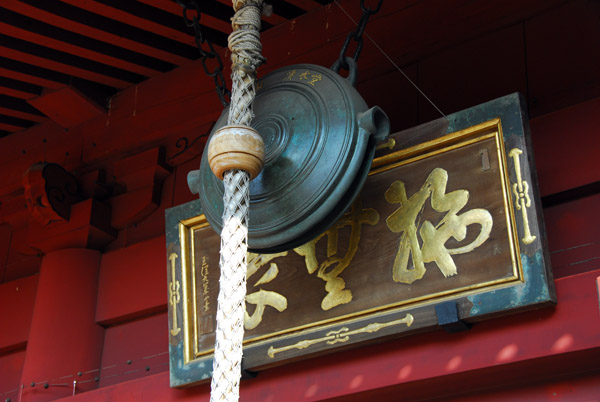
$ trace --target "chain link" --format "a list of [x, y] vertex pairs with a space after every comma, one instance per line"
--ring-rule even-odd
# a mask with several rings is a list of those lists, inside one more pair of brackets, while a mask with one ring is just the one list
[[[193, 28], [195, 36], [195, 42], [200, 54], [202, 66], [206, 75], [213, 78], [215, 85], [215, 89], [220, 100], [224, 107], [228, 106], [231, 93], [227, 86], [226, 81], [223, 75], [223, 64], [219, 55], [211, 41], [203, 36], [202, 28], [200, 24], [201, 14], [200, 9], [196, 0], [176, 0], [179, 5], [183, 8], [183, 16], [184, 22], [187, 27]], [[193, 14], [190, 20], [189, 16], [190, 11]], [[209, 64], [213, 66], [212, 70]]]
[[377, 6], [373, 9], [369, 7], [365, 6], [365, 0], [360, 0], [360, 6], [363, 13], [356, 29], [348, 34], [342, 47], [339, 54], [337, 64], [342, 68], [349, 71], [350, 67], [346, 60], [349, 45], [351, 40], [356, 41], [356, 48], [352, 57], [355, 62], [357, 62], [363, 47], [363, 40], [362, 36], [370, 16], [376, 14], [382, 6], [383, 0], [378, 0]]

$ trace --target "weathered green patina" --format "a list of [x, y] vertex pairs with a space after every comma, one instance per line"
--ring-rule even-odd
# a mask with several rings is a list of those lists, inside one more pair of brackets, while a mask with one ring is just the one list
[[[250, 207], [248, 245], [252, 251], [271, 253], [286, 250], [305, 243], [325, 230], [339, 219], [357, 195], [368, 174], [375, 150], [376, 143], [386, 139], [389, 133], [390, 125], [386, 114], [378, 107], [369, 108], [353, 86], [356, 75], [356, 65], [349, 59], [351, 69], [349, 78], [343, 78], [328, 68], [307, 64], [287, 66], [271, 73], [260, 80], [253, 107], [255, 116], [251, 124], [261, 135], [265, 144], [265, 169], [250, 183]], [[198, 190], [201, 204], [207, 219], [217, 232], [221, 231], [223, 184], [210, 171], [205, 150], [201, 163]], [[228, 108], [214, 126], [213, 133], [227, 122]]]

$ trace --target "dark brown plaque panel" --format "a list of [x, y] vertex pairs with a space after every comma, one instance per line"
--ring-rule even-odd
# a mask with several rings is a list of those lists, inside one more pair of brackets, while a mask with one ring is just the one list
[[[530, 170], [528, 136], [525, 120], [518, 113], [519, 131], [514, 128], [515, 113], [522, 111], [519, 96], [505, 97], [513, 103], [494, 101], [482, 106], [462, 122], [460, 113], [450, 116], [443, 122], [395, 134], [379, 151], [368, 179], [358, 198], [338, 223], [309, 243], [291, 250], [275, 254], [249, 254], [245, 325], [244, 368], [254, 370], [304, 357], [330, 352], [340, 348], [436, 327], [443, 322], [434, 308], [441, 303], [455, 303], [460, 321], [475, 321], [501, 313], [554, 302], [553, 288], [546, 265], [548, 261], [535, 179]], [[219, 239], [192, 202], [170, 210], [167, 214], [169, 260], [172, 386], [179, 386], [209, 378], [211, 373], [219, 274]], [[473, 123], [474, 118], [487, 117], [498, 105], [505, 108], [487, 120]], [[405, 145], [396, 151], [396, 141]], [[506, 133], [505, 122], [510, 124], [510, 132]]]

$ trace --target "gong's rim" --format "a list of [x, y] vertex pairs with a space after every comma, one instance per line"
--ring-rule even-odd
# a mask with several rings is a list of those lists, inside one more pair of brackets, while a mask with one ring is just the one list
[[[306, 64], [285, 67], [269, 74], [260, 81], [254, 105], [255, 117], [252, 125], [263, 137], [266, 146], [264, 170], [250, 183], [250, 210], [248, 234], [248, 248], [260, 252], [275, 252], [292, 248], [310, 240], [336, 221], [347, 209], [367, 174], [370, 166], [364, 166], [369, 137], [358, 127], [357, 114], [368, 109], [366, 104], [347, 80], [330, 70], [320, 66]], [[206, 219], [219, 234], [222, 229], [221, 219], [223, 208], [222, 202], [223, 184], [210, 171], [207, 161], [205, 149], [200, 168], [201, 181], [200, 200]], [[303, 72], [310, 72], [309, 77], [320, 75], [321, 79], [313, 84], [327, 83], [327, 92], [296, 78]], [[227, 122], [227, 108], [213, 127], [213, 133]], [[300, 122], [293, 117], [301, 112], [306, 121]], [[303, 132], [312, 128], [316, 129], [316, 134]], [[270, 105], [271, 99], [278, 99], [277, 104]], [[291, 168], [286, 171], [287, 162]]]

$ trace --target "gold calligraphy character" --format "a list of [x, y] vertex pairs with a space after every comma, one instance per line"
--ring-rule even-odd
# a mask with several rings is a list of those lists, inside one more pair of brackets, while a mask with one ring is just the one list
[[[489, 237], [493, 222], [491, 214], [486, 209], [473, 209], [458, 215], [457, 214], [467, 203], [470, 193], [466, 190], [458, 190], [445, 194], [448, 177], [447, 170], [436, 168], [429, 175], [420, 190], [408, 199], [403, 181], [394, 181], [386, 192], [385, 197], [388, 202], [402, 205], [386, 219], [387, 226], [393, 233], [401, 233], [398, 252], [393, 263], [393, 281], [410, 284], [417, 280], [422, 278], [425, 273], [424, 263], [435, 262], [445, 278], [457, 274], [457, 267], [450, 255], [468, 253], [483, 244]], [[417, 234], [417, 227], [426, 202], [431, 196], [431, 206], [437, 212], [447, 212], [441, 221], [435, 226], [429, 221], [423, 222], [420, 226], [419, 232], [422, 242], [421, 247]], [[481, 230], [477, 238], [467, 245], [452, 249], [445, 248], [445, 243], [452, 237], [458, 241], [464, 240], [467, 233], [467, 226], [477, 223], [481, 226]], [[413, 266], [408, 268], [408, 259], [412, 253]]]
[[290, 81], [291, 81], [296, 73], [296, 70], [291, 70], [293, 71], [289, 71], [284, 79]]
[[307, 70], [306, 71], [299, 75], [298, 78], [299, 80], [306, 79], [304, 80], [309, 80], [309, 76], [310, 72], [311, 71]]
[[207, 259], [204, 255], [202, 258], [201, 270], [200, 270], [202, 282], [203, 298], [203, 306], [204, 312], [208, 312], [210, 307], [209, 284], [209, 267]]
[[[345, 288], [345, 281], [338, 276], [347, 268], [357, 252], [361, 234], [361, 225], [367, 223], [371, 225], [377, 224], [379, 220], [379, 215], [375, 209], [362, 209], [361, 201], [358, 199], [353, 203], [351, 213], [345, 215], [338, 221], [336, 225], [310, 242], [293, 250], [304, 258], [309, 275], [317, 271], [317, 276], [326, 282], [325, 289], [328, 293], [322, 301], [321, 306], [323, 310], [328, 310], [339, 305], [349, 303], [352, 299], [352, 292]], [[348, 225], [352, 226], [347, 251], [343, 257], [337, 256], [339, 230]], [[319, 265], [316, 255], [316, 243], [327, 234], [327, 259]]]
[[[244, 323], [245, 328], [249, 330], [257, 327], [261, 323], [264, 312], [266, 306], [270, 306], [281, 312], [287, 308], [287, 299], [281, 294], [271, 291], [261, 289], [256, 292], [251, 293], [246, 296], [246, 303], [257, 305], [252, 315], [249, 315], [246, 308]], [[256, 287], [270, 282], [277, 277], [279, 270], [277, 264], [271, 261], [278, 257], [285, 256], [289, 253], [287, 251], [275, 254], [262, 254], [248, 253], [247, 258], [247, 277], [248, 279], [258, 271], [262, 267], [268, 263], [271, 262], [269, 268], [253, 286]]]
[[316, 82], [322, 80], [322, 75], [320, 74], [312, 74], [311, 79], [308, 83], [309, 84], [313, 86], [314, 86]]

